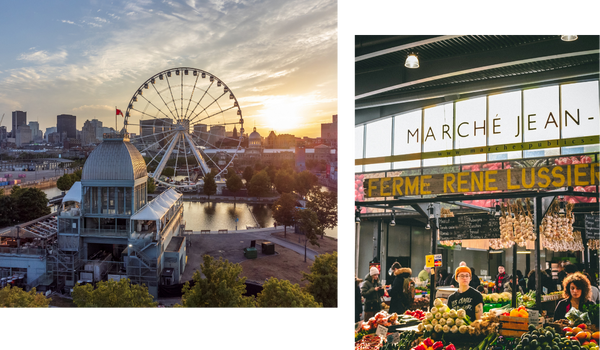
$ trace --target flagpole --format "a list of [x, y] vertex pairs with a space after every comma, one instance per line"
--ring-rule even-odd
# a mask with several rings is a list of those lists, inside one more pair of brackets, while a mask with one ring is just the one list
[[116, 112], [117, 108], [115, 105], [115, 133], [119, 132], [118, 131], [117, 122], [117, 114]]

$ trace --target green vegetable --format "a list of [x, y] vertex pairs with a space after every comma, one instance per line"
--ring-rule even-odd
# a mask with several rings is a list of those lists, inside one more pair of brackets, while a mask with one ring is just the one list
[[497, 337], [497, 335], [493, 333], [491, 333], [477, 346], [476, 350], [486, 350], [488, 346], [496, 341]]
[[600, 318], [600, 304], [591, 304], [589, 305], [583, 305], [582, 310], [582, 311], [587, 313], [589, 317], [590, 320], [594, 320], [597, 322]]

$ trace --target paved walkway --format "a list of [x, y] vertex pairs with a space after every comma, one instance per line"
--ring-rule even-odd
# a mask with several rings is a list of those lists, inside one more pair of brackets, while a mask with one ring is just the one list
[[[202, 257], [206, 254], [210, 255], [217, 259], [221, 257], [232, 263], [240, 263], [246, 260], [243, 253], [243, 248], [250, 246], [250, 240], [270, 241], [279, 246], [287, 248], [296, 252], [304, 257], [304, 244], [292, 242], [272, 235], [275, 232], [283, 232], [283, 227], [279, 226], [276, 228], [272, 227], [266, 228], [243, 230], [231, 230], [226, 233], [219, 234], [218, 231], [214, 231], [201, 234], [199, 230], [193, 232], [187, 231], [185, 235], [192, 245], [187, 247], [187, 254], [188, 260], [182, 277], [182, 281], [187, 281], [191, 280], [195, 270], [199, 270], [203, 261]], [[180, 303], [180, 298], [161, 298], [157, 299], [165, 306], [171, 306], [176, 303]], [[315, 250], [307, 248], [307, 259], [314, 261], [318, 254]], [[288, 227], [288, 236], [290, 240], [296, 239], [300, 235], [292, 233], [293, 227]], [[267, 257], [260, 252], [260, 248], [258, 248], [258, 259]]]
[[[304, 256], [304, 245], [287, 240], [286, 240], [270, 235], [275, 232], [282, 232], [283, 227], [279, 226], [278, 228], [274, 228], [274, 227], [244, 230], [230, 230], [226, 233], [219, 234], [218, 231], [211, 231], [211, 235], [215, 234], [219, 235], [234, 234], [244, 234], [248, 237], [255, 239], [267, 240], [286, 248], [294, 251]], [[307, 247], [306, 252], [307, 258], [314, 261], [318, 253], [314, 250]], [[288, 231], [291, 235], [295, 235], [289, 231], [291, 231], [294, 227], [288, 227]], [[193, 235], [200, 234], [200, 231], [194, 231]], [[207, 233], [203, 233], [202, 235], [207, 235]]]

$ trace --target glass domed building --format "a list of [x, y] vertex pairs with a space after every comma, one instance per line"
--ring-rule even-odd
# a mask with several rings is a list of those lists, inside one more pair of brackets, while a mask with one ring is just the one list
[[117, 134], [107, 138], [91, 153], [82, 171], [81, 184], [73, 187], [67, 195], [73, 198], [80, 198], [79, 210], [62, 211], [58, 217], [58, 236], [57, 267], [58, 285], [72, 286], [78, 281], [93, 281], [128, 278], [133, 282], [147, 285], [150, 293], [158, 297], [158, 285], [178, 283], [185, 267], [186, 255], [182, 221], [183, 212], [182, 195], [173, 189], [164, 192], [151, 201], [147, 202], [147, 175], [145, 162], [141, 154], [129, 141], [128, 137]]

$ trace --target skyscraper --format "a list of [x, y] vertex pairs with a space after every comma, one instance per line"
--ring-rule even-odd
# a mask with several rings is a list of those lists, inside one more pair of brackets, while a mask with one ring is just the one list
[[31, 140], [36, 140], [38, 139], [39, 123], [36, 121], [30, 121], [28, 125], [31, 130], [32, 136]]
[[21, 111], [13, 111], [12, 114], [12, 129], [11, 134], [12, 132], [12, 137], [16, 137], [16, 133], [19, 126], [24, 126], [28, 123], [26, 122], [27, 116], [27, 112]]
[[64, 141], [63, 133], [66, 133], [66, 138], [76, 139], [77, 135], [76, 126], [76, 116], [72, 115], [61, 114], [57, 116], [57, 131], [61, 137], [61, 141]]

